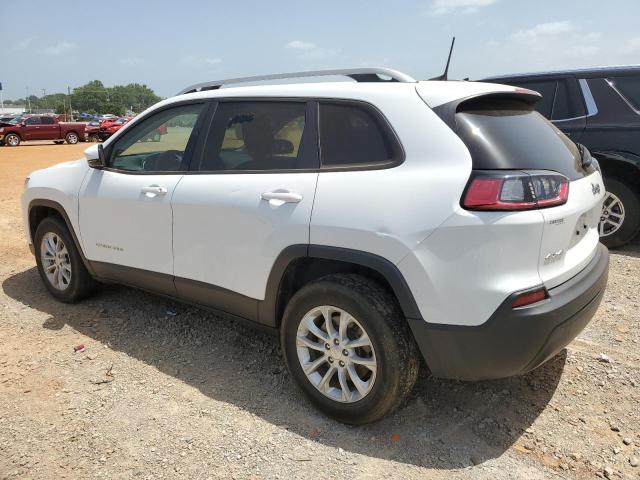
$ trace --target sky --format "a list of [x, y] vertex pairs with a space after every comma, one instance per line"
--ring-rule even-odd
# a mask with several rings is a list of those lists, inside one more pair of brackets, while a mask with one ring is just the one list
[[11, 15], [0, 20], [0, 79], [5, 99], [24, 98], [27, 86], [32, 94], [63, 92], [97, 78], [108, 85], [142, 82], [164, 98], [175, 94], [184, 87], [205, 80], [311, 69], [385, 66], [398, 69], [422, 80], [442, 74], [452, 35], [457, 37], [449, 77], [479, 79], [485, 76], [510, 73], [607, 65], [640, 64], [640, 31], [636, 28], [640, 12], [640, 0], [425, 0], [419, 1], [397, 0], [381, 2], [374, 0], [263, 1], [147, 0], [56, 1], [30, 0], [11, 3]]

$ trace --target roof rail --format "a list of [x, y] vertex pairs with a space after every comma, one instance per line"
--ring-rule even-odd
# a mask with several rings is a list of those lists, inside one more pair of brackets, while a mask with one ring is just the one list
[[[196, 84], [188, 87], [179, 92], [178, 95], [203, 91], [218, 89], [224, 85], [242, 83], [309, 77], [332, 76], [347, 76], [358, 82], [416, 82], [416, 80], [410, 76], [401, 72], [392, 69], [375, 67], [373, 68], [363, 68], [307, 71], [235, 78], [205, 82]], [[380, 76], [391, 77], [387, 80]]]

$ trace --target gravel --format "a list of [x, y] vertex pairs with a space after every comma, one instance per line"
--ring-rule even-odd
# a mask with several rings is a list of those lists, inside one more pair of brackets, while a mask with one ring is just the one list
[[612, 254], [609, 287], [592, 324], [561, 354], [528, 375], [496, 381], [471, 383], [433, 379], [424, 370], [406, 406], [390, 417], [367, 427], [348, 427], [326, 418], [311, 406], [293, 384], [282, 362], [277, 339], [255, 332], [222, 317], [126, 287], [104, 286], [97, 295], [77, 305], [58, 304], [44, 290], [22, 235], [18, 198], [25, 173], [65, 155], [70, 159], [87, 145], [12, 148], [12, 163], [0, 147], [0, 427], [0, 478], [193, 478], [198, 479], [383, 478], [488, 479], [499, 478], [640, 478], [640, 354], [639, 341], [640, 241]]

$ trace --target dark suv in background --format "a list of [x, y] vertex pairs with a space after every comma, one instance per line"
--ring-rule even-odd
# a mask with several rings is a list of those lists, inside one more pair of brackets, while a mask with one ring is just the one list
[[630, 67], [615, 67], [509, 75], [486, 78], [481, 81], [513, 85], [538, 91], [543, 97], [536, 106], [537, 110], [549, 119], [573, 141], [585, 145], [600, 164], [603, 173], [607, 195], [604, 202], [600, 226], [601, 241], [609, 247], [619, 247], [633, 239], [640, 230], [640, 66]]

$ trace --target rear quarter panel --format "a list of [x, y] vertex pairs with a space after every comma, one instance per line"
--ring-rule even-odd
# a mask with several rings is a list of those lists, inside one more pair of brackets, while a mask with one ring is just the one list
[[387, 119], [399, 138], [405, 153], [404, 162], [396, 167], [377, 170], [320, 171], [311, 221], [310, 243], [361, 250], [381, 256], [396, 264], [440, 225], [456, 208], [471, 170], [471, 158], [464, 144], [419, 97], [414, 88], [408, 91], [395, 89], [362, 99], [376, 106]]

